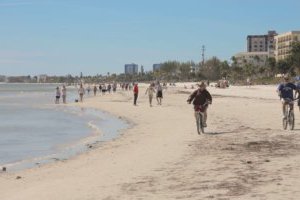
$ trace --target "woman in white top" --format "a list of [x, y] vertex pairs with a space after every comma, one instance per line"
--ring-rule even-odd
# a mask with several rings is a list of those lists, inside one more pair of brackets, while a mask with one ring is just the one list
[[155, 93], [155, 91], [154, 84], [150, 84], [150, 85], [147, 89], [145, 93], [146, 94], [148, 94], [149, 98], [150, 107], [152, 107], [152, 102], [153, 96]]

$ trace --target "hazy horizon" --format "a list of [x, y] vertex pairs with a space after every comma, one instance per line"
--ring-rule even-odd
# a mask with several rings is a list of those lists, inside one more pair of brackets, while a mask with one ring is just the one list
[[246, 51], [246, 36], [252, 34], [266, 34], [268, 30], [275, 30], [279, 33], [300, 29], [299, 21], [300, 17], [298, 10], [300, 2], [295, 0], [287, 0], [283, 2], [278, 0], [264, 1], [254, 0], [250, 1], [228, 0], [219, 1], [215, 0], [189, 0], [141, 1], [135, 0], [121, 1], [115, 0], [111, 1], [49, 0], [0, 0], [0, 59], [0, 75], [37, 75], [41, 74], [56, 75], [77, 75], [81, 72], [85, 75], [91, 75], [111, 73], [124, 73], [124, 64], [133, 63], [144, 66], [145, 71], [150, 71], [153, 64], [171, 60], [200, 62], [202, 45], [206, 46], [205, 59], [215, 56], [223, 60], [229, 60], [231, 56], [239, 52]]

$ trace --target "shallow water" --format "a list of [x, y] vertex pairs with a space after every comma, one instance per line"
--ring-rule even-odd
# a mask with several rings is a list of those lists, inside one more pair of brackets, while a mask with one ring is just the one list
[[[110, 140], [118, 136], [119, 130], [128, 127], [125, 122], [113, 116], [95, 109], [84, 109], [77, 107], [73, 107], [53, 104], [54, 100], [56, 85], [48, 84], [41, 85], [29, 84], [0, 84], [0, 166], [6, 166], [10, 172], [12, 171], [35, 166], [41, 164], [50, 162], [54, 160], [60, 160], [65, 159], [87, 150], [90, 143], [105, 141]], [[68, 87], [68, 101], [74, 101], [77, 96], [76, 90]]]

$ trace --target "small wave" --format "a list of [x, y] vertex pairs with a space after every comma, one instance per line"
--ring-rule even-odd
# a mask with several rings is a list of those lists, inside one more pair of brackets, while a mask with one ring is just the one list
[[88, 123], [88, 127], [92, 129], [95, 134], [100, 135], [102, 132], [98, 126], [93, 123], [93, 121], [89, 121]]

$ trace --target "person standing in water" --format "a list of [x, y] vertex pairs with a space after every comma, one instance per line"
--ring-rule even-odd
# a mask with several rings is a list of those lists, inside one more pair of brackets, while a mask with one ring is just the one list
[[82, 83], [81, 82], [80, 87], [78, 91], [80, 98], [80, 102], [83, 102], [83, 97], [85, 93], [85, 90]]
[[150, 107], [152, 107], [152, 103], [153, 95], [155, 94], [155, 90], [154, 85], [152, 82], [149, 87], [147, 89], [145, 93], [146, 95], [147, 93], [149, 97], [149, 101]]
[[66, 104], [66, 87], [67, 86], [63, 85], [62, 92], [63, 103]]
[[56, 89], [56, 95], [55, 104], [59, 104], [61, 94], [60, 89], [58, 86]]
[[94, 94], [95, 97], [97, 92], [97, 87], [98, 86], [94, 85], [94, 90], [93, 88]]
[[161, 84], [158, 82], [157, 87], [157, 91], [156, 96], [158, 105], [162, 105], [163, 91]]
[[138, 96], [138, 84], [136, 83], [135, 82], [133, 90], [134, 96], [134, 104], [135, 106], [138, 104], [136, 104]]

